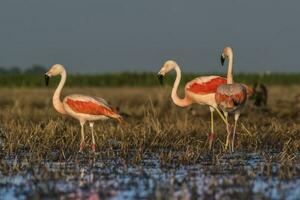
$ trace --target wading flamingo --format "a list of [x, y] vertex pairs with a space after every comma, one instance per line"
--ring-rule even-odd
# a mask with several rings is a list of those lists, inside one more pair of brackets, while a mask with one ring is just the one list
[[[227, 77], [227, 84], [220, 85], [217, 89], [215, 96], [215, 99], [217, 103], [219, 108], [224, 112], [225, 118], [227, 122], [226, 124], [227, 136], [225, 147], [227, 149], [229, 144], [231, 147], [231, 151], [234, 152], [234, 138], [235, 138], [237, 122], [239, 118], [241, 109], [243, 108], [246, 102], [247, 98], [247, 93], [251, 96], [252, 90], [250, 87], [243, 84], [237, 83], [233, 83], [233, 74], [232, 70], [233, 66], [233, 51], [231, 47], [225, 47], [221, 55], [221, 64], [223, 65], [226, 58], [228, 59], [228, 67], [231, 71], [228, 72]], [[231, 131], [229, 127], [228, 120], [228, 113], [234, 113], [234, 121], [235, 119], [233, 134], [231, 137]], [[230, 137], [231, 139], [231, 145], [230, 142]]]
[[[204, 76], [196, 78], [186, 84], [185, 89], [185, 97], [183, 98], [178, 97], [177, 92], [178, 88], [181, 78], [181, 71], [179, 66], [174, 60], [169, 60], [164, 63], [158, 74], [158, 77], [161, 83], [163, 82], [163, 77], [169, 72], [174, 69], [176, 72], [176, 78], [172, 90], [171, 97], [174, 103], [178, 106], [182, 107], [186, 107], [194, 103], [197, 103], [201, 105], [205, 105], [209, 106], [211, 114], [211, 132], [208, 137], [209, 141], [209, 150], [211, 150], [213, 142], [215, 136], [214, 129], [214, 111], [216, 110], [226, 124], [226, 120], [218, 109], [217, 104], [215, 98], [215, 93], [217, 89], [220, 85], [227, 84], [227, 79], [219, 76]], [[232, 69], [228, 69], [228, 71], [232, 71]]]
[[79, 152], [82, 152], [84, 145], [84, 124], [88, 121], [91, 129], [92, 137], [92, 149], [95, 153], [96, 147], [93, 128], [95, 120], [104, 120], [110, 118], [114, 118], [121, 122], [122, 117], [112, 109], [104, 99], [100, 98], [87, 96], [83, 95], [75, 94], [67, 96], [61, 102], [60, 96], [61, 92], [66, 80], [67, 76], [66, 70], [62, 65], [58, 64], [54, 64], [45, 75], [45, 79], [46, 85], [48, 85], [50, 77], [60, 75], [61, 79], [59, 84], [53, 95], [53, 105], [56, 111], [64, 115], [69, 115], [74, 118], [79, 120], [81, 127], [81, 139]]

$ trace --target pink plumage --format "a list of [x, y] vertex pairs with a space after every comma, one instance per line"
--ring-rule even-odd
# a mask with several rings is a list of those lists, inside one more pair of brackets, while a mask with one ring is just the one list
[[53, 96], [53, 106], [59, 113], [64, 114], [71, 116], [79, 121], [81, 126], [81, 132], [80, 153], [83, 149], [84, 145], [84, 123], [89, 122], [91, 128], [92, 136], [92, 149], [95, 153], [96, 147], [93, 128], [94, 124], [94, 121], [99, 120], [105, 120], [109, 118], [113, 118], [121, 122], [122, 118], [119, 114], [112, 109], [105, 100], [101, 98], [97, 98], [84, 95], [72, 95], [66, 96], [62, 103], [60, 96], [61, 92], [66, 80], [67, 74], [65, 69], [61, 64], [56, 64], [51, 67], [49, 71], [45, 74], [46, 84], [49, 80], [49, 77], [59, 75], [61, 75], [61, 80]]

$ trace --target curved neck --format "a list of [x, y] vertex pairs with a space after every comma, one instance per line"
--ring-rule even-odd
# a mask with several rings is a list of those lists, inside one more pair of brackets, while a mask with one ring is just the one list
[[67, 75], [65, 69], [61, 74], [61, 79], [59, 84], [57, 88], [54, 93], [53, 97], [52, 101], [53, 99], [53, 105], [54, 107], [57, 111], [58, 112], [62, 114], [66, 114], [66, 112], [64, 108], [63, 103], [61, 101], [60, 96], [61, 92], [66, 80]]
[[228, 64], [227, 79], [227, 84], [232, 84], [233, 82], [233, 55], [231, 52], [231, 54], [228, 58]]
[[176, 77], [172, 90], [171, 97], [174, 103], [179, 106], [183, 107], [187, 106], [191, 104], [191, 103], [185, 96], [182, 100], [179, 96], [178, 98], [177, 92], [181, 78], [181, 71], [178, 65], [176, 65], [175, 68], [176, 73]]

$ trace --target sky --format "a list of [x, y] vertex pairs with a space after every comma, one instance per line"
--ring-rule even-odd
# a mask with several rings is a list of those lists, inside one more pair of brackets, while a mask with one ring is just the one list
[[300, 72], [300, 0], [253, 0], [249, 1], [235, 0], [147, 0], [53, 0], [49, 1], [33, 0], [1, 0], [0, 7], [0, 66], [10, 67], [17, 66], [24, 68], [29, 67], [34, 64], [39, 64], [49, 67], [53, 64], [58, 63], [63, 64], [70, 73], [86, 73], [84, 74], [126, 71], [138, 71], [157, 72], [164, 62], [169, 59], [177, 60], [183, 72], [205, 73], [210, 72], [224, 73], [226, 69], [220, 65], [220, 53], [225, 46], [231, 46], [234, 51], [234, 70], [238, 72], [253, 72], [262, 73], [266, 71], [279, 72]]

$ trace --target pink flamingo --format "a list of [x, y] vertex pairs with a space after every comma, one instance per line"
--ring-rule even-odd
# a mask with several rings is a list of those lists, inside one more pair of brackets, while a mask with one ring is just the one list
[[[231, 135], [231, 133], [228, 122], [226, 124], [227, 133], [227, 137], [225, 147], [227, 149], [229, 144], [231, 147], [231, 151], [234, 152], [234, 138], [235, 138], [237, 122], [239, 118], [241, 109], [243, 108], [247, 99], [247, 92], [250, 97], [253, 91], [250, 87], [243, 84], [237, 83], [233, 83], [233, 76], [232, 71], [227, 74], [227, 84], [220, 85], [217, 89], [215, 96], [215, 99], [219, 107], [223, 112], [225, 116], [226, 122], [228, 119], [228, 113], [234, 113], [234, 121], [235, 119], [233, 134], [230, 145], [229, 142]], [[229, 47], [225, 47], [221, 55], [221, 64], [223, 65], [226, 57], [228, 59], [228, 68], [232, 70], [233, 62], [233, 50]]]
[[114, 118], [121, 122], [122, 117], [112, 109], [104, 99], [100, 98], [87, 96], [83, 95], [75, 94], [67, 96], [61, 102], [60, 96], [61, 92], [66, 80], [67, 76], [66, 70], [63, 66], [59, 64], [54, 64], [45, 75], [46, 85], [48, 85], [50, 77], [54, 76], [61, 75], [61, 79], [59, 84], [53, 95], [53, 105], [56, 111], [64, 115], [68, 115], [74, 118], [79, 120], [81, 127], [81, 139], [79, 152], [82, 152], [84, 145], [84, 124], [88, 121], [91, 129], [92, 137], [92, 149], [95, 153], [96, 147], [93, 128], [95, 120], [105, 120], [109, 118]]
[[[173, 87], [171, 95], [173, 102], [177, 105], [181, 107], [186, 107], [194, 103], [200, 104], [201, 105], [205, 105], [209, 106], [211, 115], [211, 132], [208, 137], [209, 141], [209, 150], [211, 150], [213, 141], [215, 136], [214, 131], [214, 111], [216, 110], [225, 123], [227, 123], [226, 119], [223, 116], [219, 110], [215, 98], [215, 93], [217, 89], [220, 85], [227, 84], [227, 79], [219, 76], [204, 76], [196, 78], [186, 84], [185, 89], [185, 97], [183, 98], [178, 97], [177, 92], [178, 88], [181, 78], [181, 71], [179, 66], [176, 62], [172, 60], [167, 60], [164, 64], [158, 74], [158, 77], [162, 83], [164, 76], [169, 72], [174, 69], [176, 72], [176, 78]], [[231, 73], [232, 69], [228, 69], [228, 73]], [[233, 66], [228, 66], [231, 67]]]

